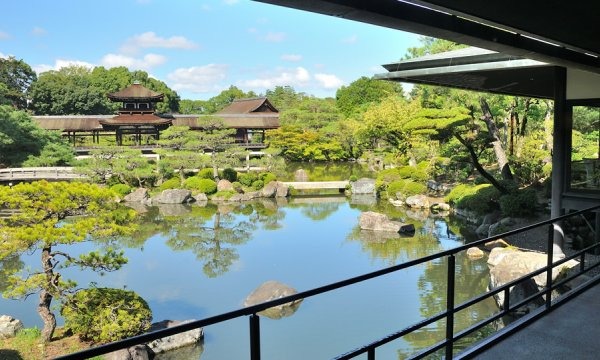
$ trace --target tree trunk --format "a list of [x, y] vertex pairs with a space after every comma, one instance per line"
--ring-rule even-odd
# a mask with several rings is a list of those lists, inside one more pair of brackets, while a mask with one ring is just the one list
[[489, 173], [485, 170], [478, 160], [478, 157], [472, 145], [462, 138], [458, 133], [454, 133], [454, 135], [458, 140], [462, 144], [466, 147], [471, 157], [473, 164], [479, 173], [493, 185], [497, 189], [503, 194], [507, 194], [508, 190], [503, 186]]
[[480, 97], [480, 104], [483, 115], [482, 119], [486, 124], [489, 135], [492, 139], [491, 143], [498, 163], [502, 178], [506, 180], [512, 180], [513, 178], [512, 172], [509, 166], [508, 159], [500, 138], [499, 131], [495, 123], [488, 104], [486, 100], [482, 97]]
[[52, 259], [50, 254], [51, 250], [51, 246], [47, 246], [42, 249], [42, 264], [46, 279], [46, 284], [44, 284], [45, 289], [41, 289], [38, 306], [38, 312], [44, 324], [41, 334], [42, 339], [45, 343], [51, 341], [56, 325], [56, 320], [55, 315], [51, 312], [50, 308], [53, 297], [48, 289], [57, 285], [58, 277], [53, 271]]

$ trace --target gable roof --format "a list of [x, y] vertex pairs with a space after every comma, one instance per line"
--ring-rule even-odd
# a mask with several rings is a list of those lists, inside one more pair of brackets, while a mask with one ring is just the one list
[[134, 82], [133, 84], [126, 88], [116, 92], [107, 94], [108, 98], [114, 101], [146, 100], [151, 101], [162, 101], [164, 94], [151, 90], [143, 86], [137, 82]]
[[226, 107], [218, 112], [216, 114], [238, 114], [261, 113], [278, 113], [278, 111], [269, 101], [266, 97], [262, 97], [258, 98], [236, 99], [230, 104]]

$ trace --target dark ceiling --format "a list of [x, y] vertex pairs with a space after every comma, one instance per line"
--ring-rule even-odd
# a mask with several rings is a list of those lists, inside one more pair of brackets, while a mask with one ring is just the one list
[[261, 2], [305, 10], [449, 40], [457, 42], [563, 66], [577, 68], [600, 73], [600, 1], [530, 0], [368, 0], [254, 0]]

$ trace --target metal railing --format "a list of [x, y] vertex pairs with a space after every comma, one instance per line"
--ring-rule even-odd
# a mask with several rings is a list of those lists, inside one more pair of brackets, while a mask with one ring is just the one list
[[[532, 321], [550, 311], [554, 307], [566, 302], [574, 295], [595, 283], [594, 281], [573, 291], [554, 301], [550, 298], [552, 291], [579, 276], [600, 265], [600, 262], [586, 266], [586, 252], [600, 248], [600, 243], [593, 244], [568, 257], [553, 262], [553, 246], [554, 226], [566, 219], [600, 209], [599, 205], [591, 208], [575, 212], [476, 241], [445, 251], [333, 283], [289, 296], [195, 321], [118, 341], [63, 356], [56, 359], [82, 359], [97, 356], [187, 331], [243, 317], [249, 317], [249, 333], [250, 343], [249, 356], [251, 360], [259, 360], [261, 356], [260, 312], [273, 307], [305, 299], [369, 280], [438, 259], [447, 258], [447, 281], [446, 310], [407, 327], [336, 357], [334, 359], [351, 359], [364, 354], [371, 360], [376, 359], [376, 349], [382, 346], [440, 320], [445, 320], [445, 339], [413, 355], [410, 359], [420, 359], [439, 351], [444, 351], [446, 359], [452, 359], [454, 355], [454, 344], [465, 337], [539, 298], [545, 295], [545, 304], [528, 317], [527, 321]], [[546, 225], [548, 226], [548, 242], [547, 265], [522, 277], [495, 288], [460, 304], [455, 304], [455, 276], [456, 268], [455, 255], [474, 246], [482, 246], [491, 241], [516, 235]], [[454, 315], [458, 312], [500, 293], [504, 293], [504, 303], [499, 312], [463, 330], [456, 332], [454, 328]], [[543, 273], [546, 273], [546, 285], [542, 290], [514, 304], [510, 302], [510, 288]], [[580, 265], [577, 272], [557, 282], [553, 282], [552, 277], [553, 268], [575, 258], [579, 259]], [[505, 333], [492, 336], [492, 341], [488, 341], [486, 347], [509, 334]], [[510, 327], [512, 333], [518, 329], [519, 325]]]

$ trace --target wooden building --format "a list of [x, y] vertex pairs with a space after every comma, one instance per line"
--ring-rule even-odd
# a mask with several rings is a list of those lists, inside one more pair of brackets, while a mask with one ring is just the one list
[[[122, 90], [108, 95], [109, 100], [122, 103], [117, 115], [72, 115], [50, 116], [33, 116], [34, 120], [44, 129], [61, 131], [73, 146], [78, 147], [80, 139], [91, 138], [91, 144], [99, 144], [101, 136], [114, 137], [116, 145], [123, 145], [128, 135], [130, 145], [151, 147], [160, 137], [160, 132], [172, 125], [188, 126], [192, 131], [202, 131], [200, 118], [206, 115], [157, 114], [155, 104], [163, 99], [163, 94], [147, 89], [139, 83], [135, 83]], [[247, 148], [257, 149], [264, 148], [265, 131], [269, 129], [275, 129], [279, 127], [279, 114], [276, 108], [266, 98], [236, 99], [230, 105], [219, 112], [210, 116], [217, 117], [223, 120], [225, 126], [236, 129], [235, 142]]]

